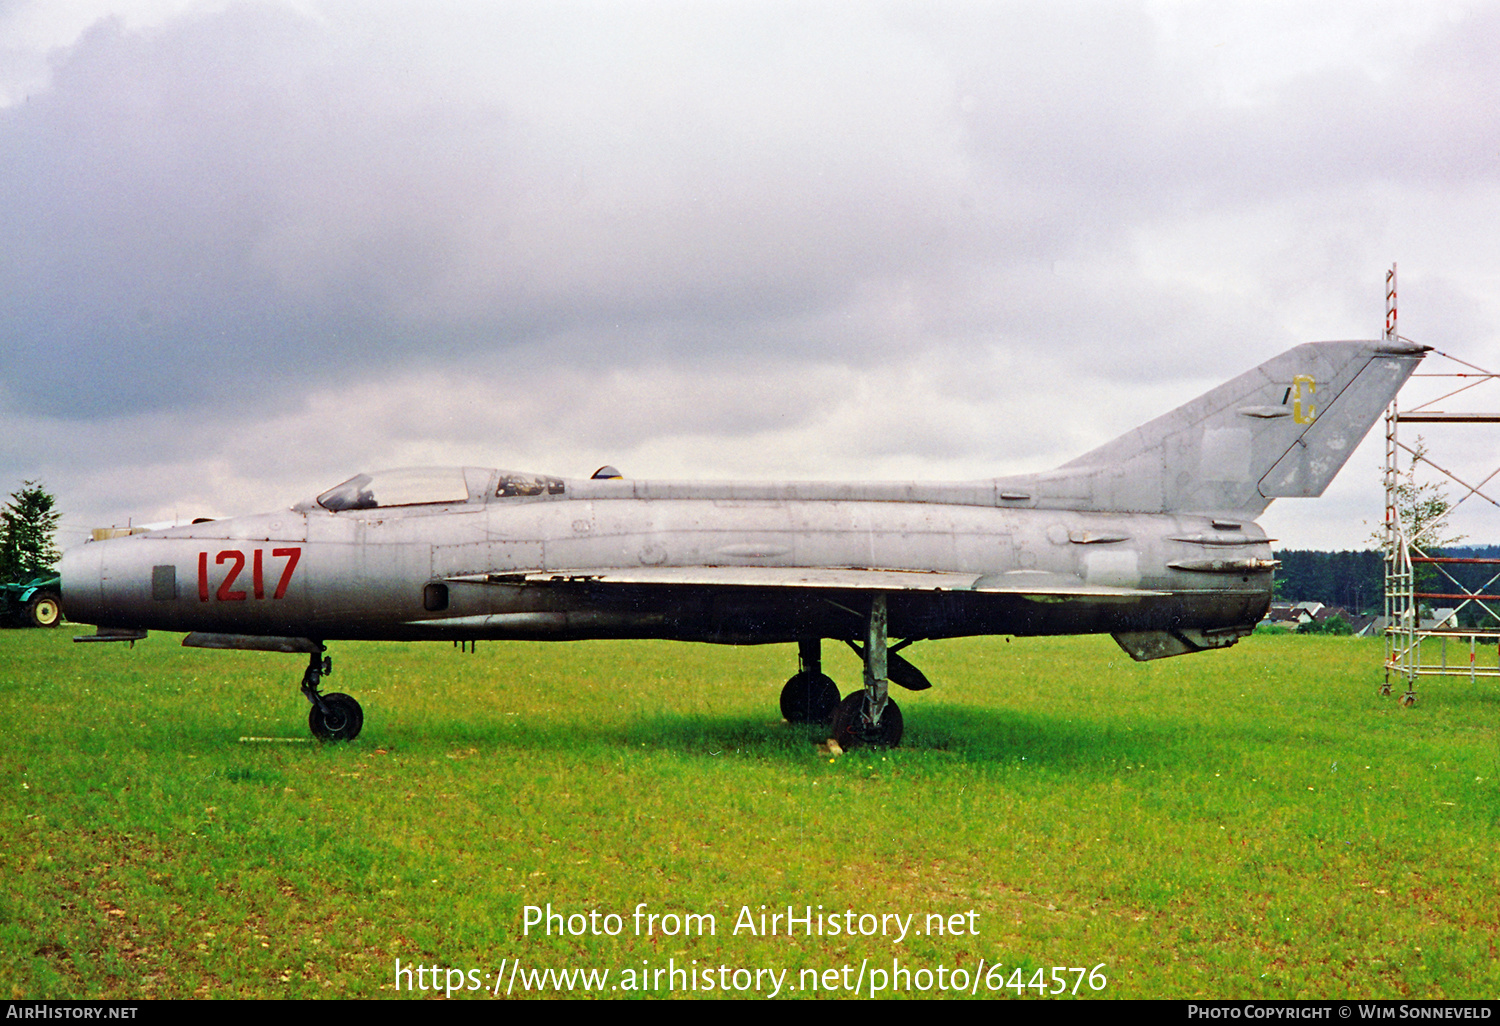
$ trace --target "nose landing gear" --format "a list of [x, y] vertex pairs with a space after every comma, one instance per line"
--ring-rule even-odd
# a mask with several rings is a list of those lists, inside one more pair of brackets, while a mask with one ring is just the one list
[[332, 673], [331, 658], [314, 651], [309, 658], [309, 664], [304, 674], [301, 690], [312, 704], [309, 714], [309, 727], [313, 735], [321, 740], [350, 741], [357, 737], [362, 728], [363, 714], [361, 705], [351, 696], [341, 693], [321, 694], [318, 689], [322, 678]]

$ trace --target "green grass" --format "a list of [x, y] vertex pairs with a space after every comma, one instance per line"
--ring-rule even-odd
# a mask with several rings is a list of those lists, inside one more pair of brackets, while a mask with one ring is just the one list
[[[664, 643], [482, 644], [472, 656], [441, 645], [338, 643], [328, 689], [352, 693], [365, 705], [365, 733], [350, 745], [240, 742], [241, 736], [307, 738], [299, 656], [187, 650], [160, 634], [136, 646], [74, 646], [64, 631], [0, 631], [0, 868], [0, 991], [13, 998], [394, 996], [394, 962], [490, 973], [549, 968], [650, 969], [687, 966], [787, 970], [785, 995], [804, 969], [910, 968], [1014, 971], [1102, 965], [1109, 997], [1491, 997], [1499, 991], [1499, 698], [1492, 684], [1425, 683], [1415, 709], [1378, 696], [1380, 645], [1346, 638], [1252, 637], [1229, 651], [1135, 665], [1108, 639], [982, 639], [919, 645], [909, 654], [938, 685], [925, 695], [900, 694], [908, 731], [901, 749], [829, 757], [775, 712], [779, 687], [797, 662], [791, 646], [734, 649]], [[764, 937], [730, 933], [742, 906], [912, 915], [976, 913], [978, 936]], [[622, 915], [620, 936], [523, 936], [523, 907], [550, 903], [556, 911]], [[650, 912], [715, 914], [716, 936], [635, 936], [630, 913], [643, 901]], [[848, 690], [858, 671], [852, 655], [828, 645], [828, 669]]]

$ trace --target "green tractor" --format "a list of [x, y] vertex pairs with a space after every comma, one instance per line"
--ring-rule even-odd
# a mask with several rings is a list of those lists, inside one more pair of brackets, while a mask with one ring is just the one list
[[0, 583], [0, 619], [24, 627], [57, 627], [62, 621], [60, 578], [57, 574], [24, 582]]

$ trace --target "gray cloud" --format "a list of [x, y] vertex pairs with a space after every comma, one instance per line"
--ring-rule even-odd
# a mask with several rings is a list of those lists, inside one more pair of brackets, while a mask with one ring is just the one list
[[[460, 460], [574, 474], [622, 459], [637, 473], [810, 476], [975, 476], [1054, 464], [1301, 340], [1375, 334], [1385, 266], [1401, 258], [1407, 332], [1484, 356], [1495, 348], [1496, 192], [1499, 11], [1461, 18], [1431, 7], [1285, 9], [1270, 17], [1199, 5], [351, 4], [172, 5], [60, 34], [51, 53], [0, 16], [0, 53], [15, 54], [0, 123], [0, 308], [9, 338], [0, 351], [0, 468], [16, 477], [46, 475], [92, 516], [189, 502], [212, 513], [238, 512], [323, 488], [353, 466]], [[1367, 31], [1377, 14], [1400, 32]]]

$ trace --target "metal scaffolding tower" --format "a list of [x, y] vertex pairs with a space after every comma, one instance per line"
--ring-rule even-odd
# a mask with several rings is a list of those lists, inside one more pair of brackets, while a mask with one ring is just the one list
[[[1483, 490], [1500, 474], [1500, 466], [1473, 486], [1439, 463], [1441, 456], [1430, 453], [1421, 435], [1411, 444], [1399, 437], [1402, 424], [1451, 425], [1500, 424], [1500, 413], [1440, 412], [1434, 405], [1500, 378], [1497, 374], [1433, 349], [1430, 355], [1449, 362], [1413, 376], [1448, 380], [1452, 387], [1436, 398], [1402, 411], [1394, 399], [1385, 414], [1385, 510], [1383, 528], [1385, 571], [1386, 657], [1382, 694], [1390, 695], [1393, 680], [1404, 680], [1407, 687], [1400, 700], [1403, 705], [1415, 703], [1417, 678], [1424, 676], [1500, 677], [1500, 647], [1480, 658], [1481, 646], [1496, 645], [1500, 630], [1500, 559], [1446, 557], [1439, 550], [1444, 539], [1435, 536], [1433, 515], [1449, 513], [1470, 500], [1479, 500], [1500, 510], [1500, 502]], [[1387, 274], [1386, 339], [1397, 340], [1396, 267]], [[1463, 488], [1463, 494], [1450, 504], [1432, 484], [1418, 484], [1418, 471], [1437, 474]], [[1458, 565], [1483, 565], [1485, 582], [1473, 589], [1454, 577]], [[1459, 618], [1484, 625], [1463, 628]], [[1441, 607], [1452, 611], [1441, 618], [1432, 614]], [[1409, 458], [1409, 471], [1402, 473], [1402, 457]], [[1457, 650], [1450, 661], [1450, 642]]]

